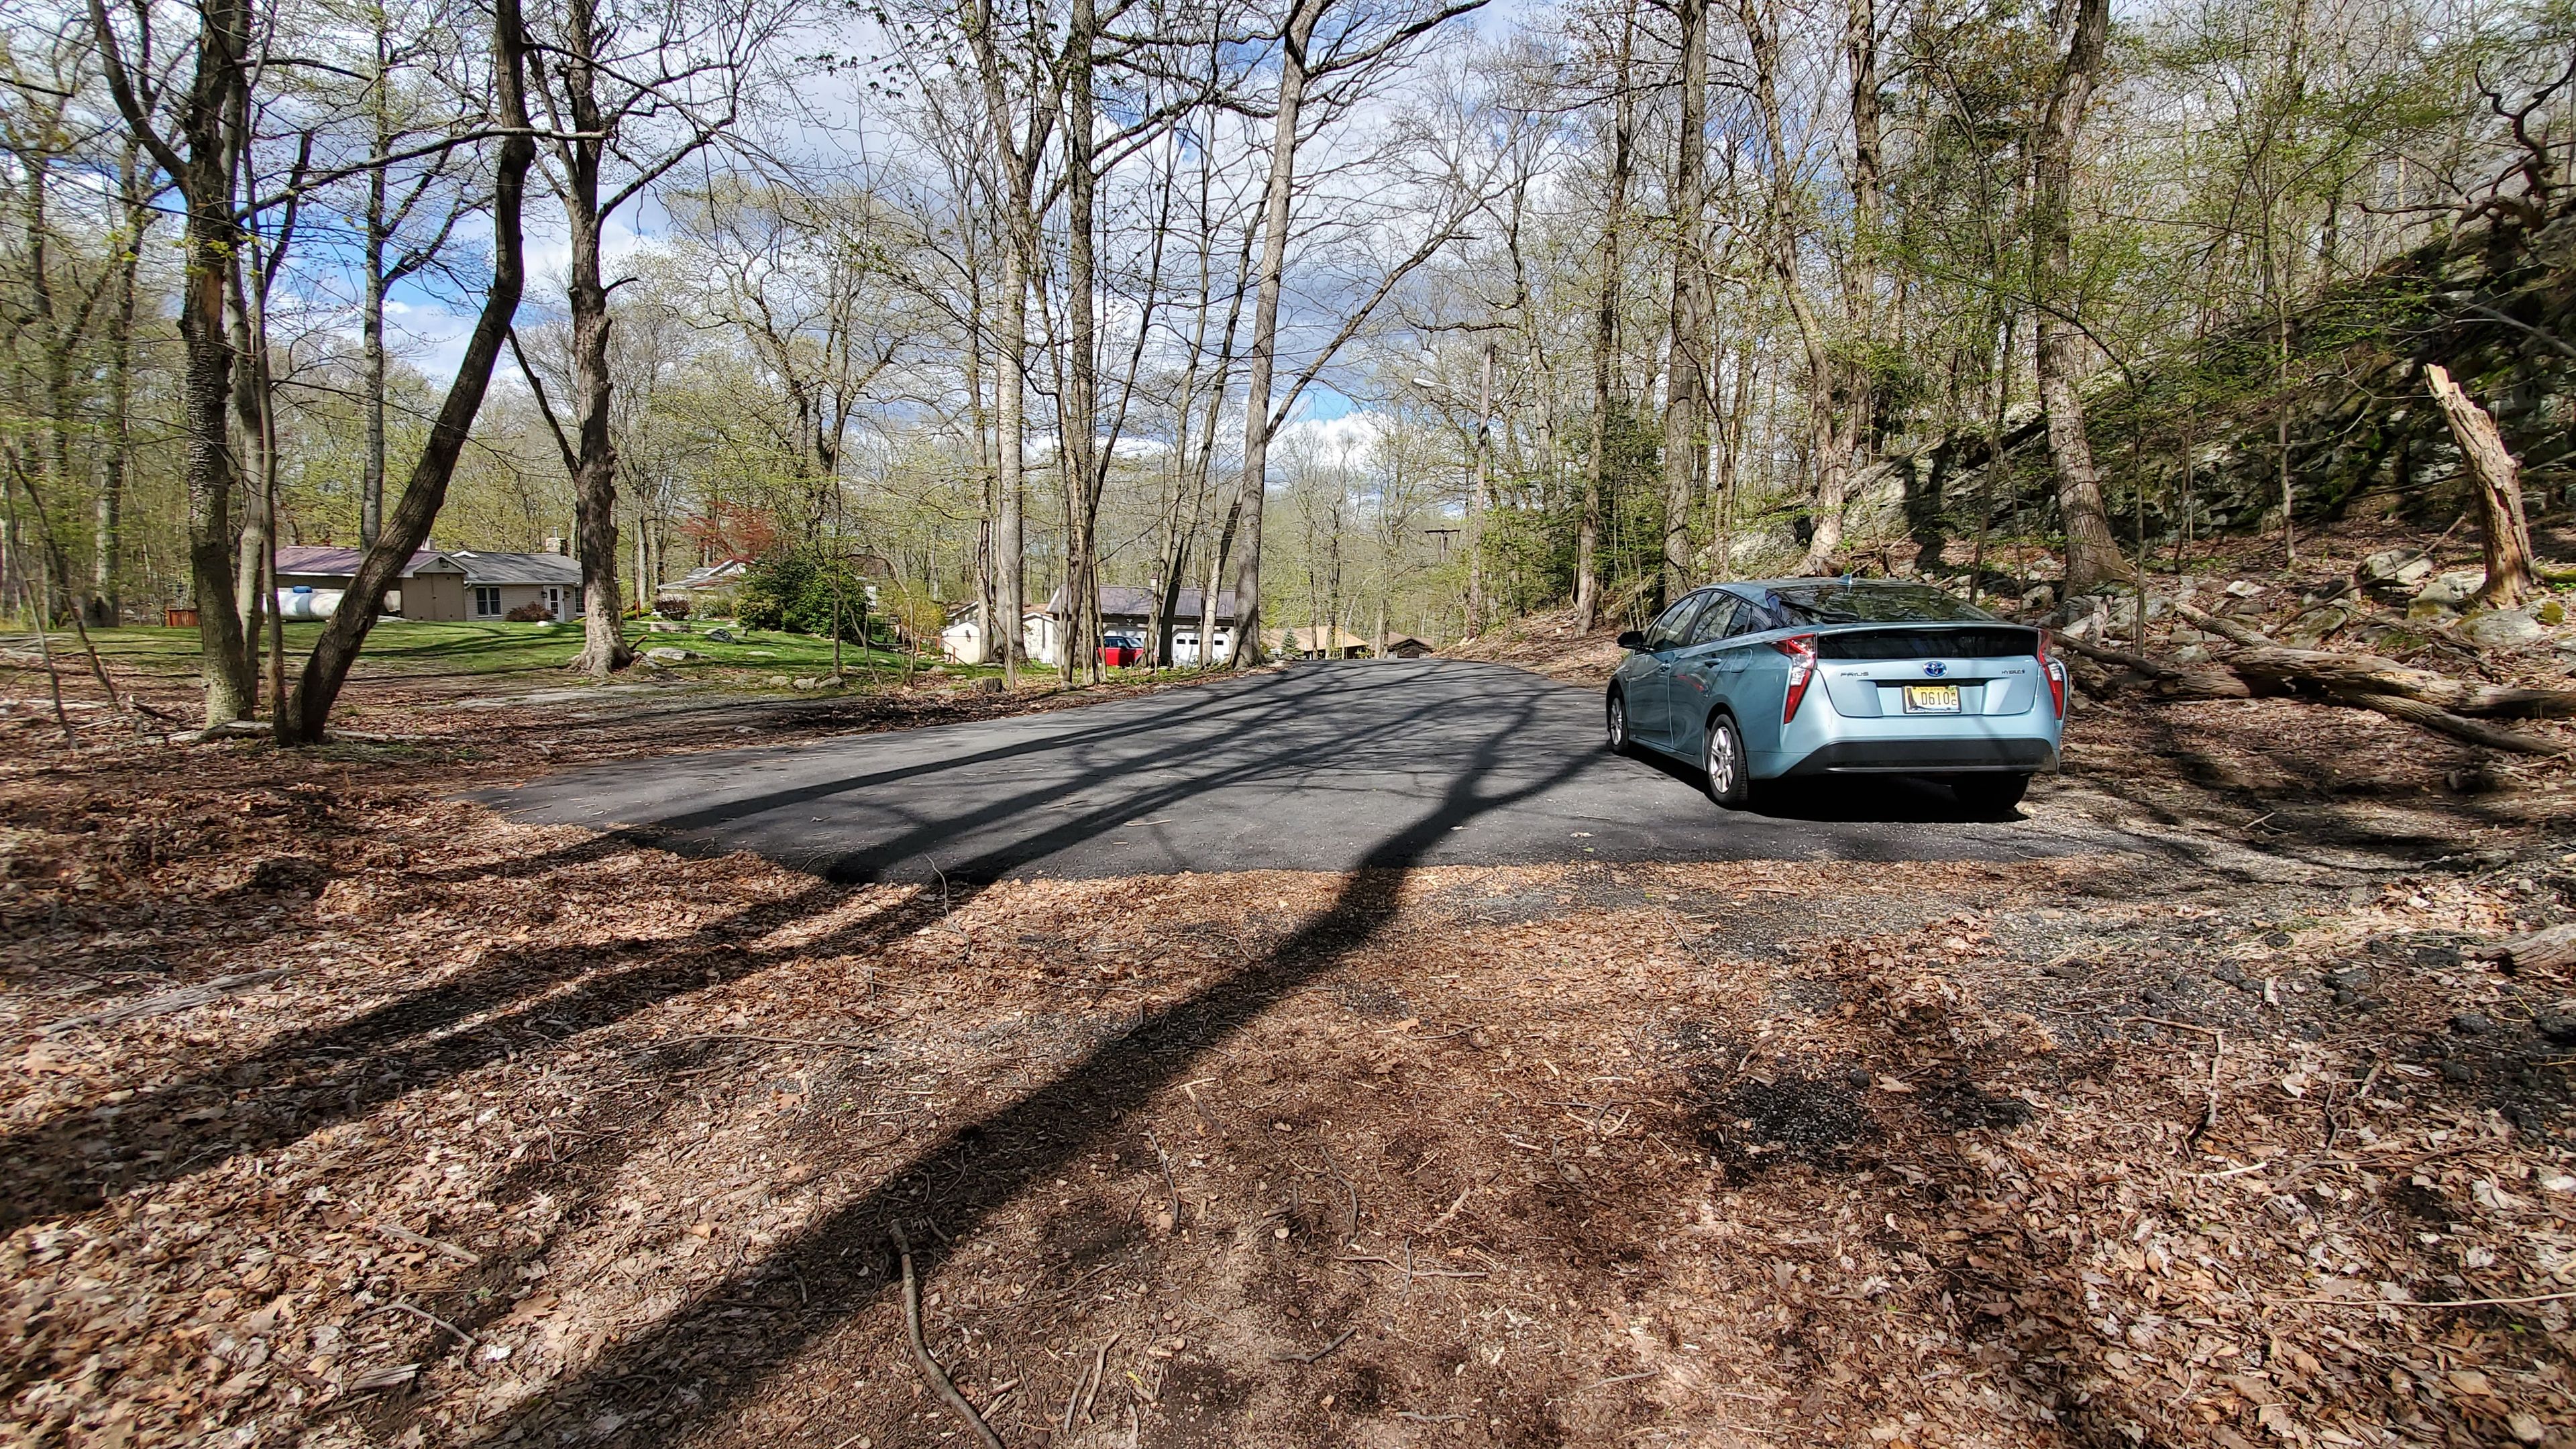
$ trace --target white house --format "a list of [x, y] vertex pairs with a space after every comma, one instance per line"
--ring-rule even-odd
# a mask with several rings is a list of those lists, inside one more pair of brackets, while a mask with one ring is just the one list
[[[940, 635], [943, 657], [950, 662], [972, 664], [999, 662], [990, 656], [975, 610], [970, 606], [947, 625]], [[1023, 629], [1023, 648], [1029, 658], [1047, 658], [1041, 647], [1054, 641], [1053, 626], [1042, 613], [1031, 609], [1025, 615]]]

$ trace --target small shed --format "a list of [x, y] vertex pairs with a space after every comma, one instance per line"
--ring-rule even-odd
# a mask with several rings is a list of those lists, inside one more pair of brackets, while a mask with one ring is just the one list
[[1385, 657], [1404, 659], [1419, 659], [1435, 653], [1433, 646], [1418, 637], [1407, 635], [1398, 635], [1390, 638], [1385, 645], [1384, 653]]

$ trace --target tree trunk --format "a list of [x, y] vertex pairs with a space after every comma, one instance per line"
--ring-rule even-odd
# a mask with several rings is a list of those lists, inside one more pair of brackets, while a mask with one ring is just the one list
[[180, 111], [176, 142], [154, 131], [151, 110], [116, 49], [116, 34], [101, 0], [88, 0], [91, 29], [117, 110], [170, 176], [184, 203], [183, 272], [177, 322], [184, 350], [181, 404], [191, 584], [198, 611], [206, 725], [210, 727], [243, 718], [255, 689], [242, 623], [234, 601], [232, 493], [235, 477], [228, 430], [234, 360], [225, 322], [225, 282], [239, 239], [233, 192], [249, 99], [247, 62], [253, 21], [248, 0], [200, 0], [193, 78]]
[[2476, 599], [2497, 608], [2513, 608], [2538, 591], [2531, 561], [2531, 549], [2517, 462], [2504, 443], [2491, 416], [2461, 390], [2442, 366], [2426, 365], [2426, 380], [2448, 423], [2477, 496], [2486, 574]]
[[1067, 211], [1066, 305], [1068, 310], [1067, 379], [1059, 405], [1062, 473], [1066, 516], [1066, 681], [1101, 682], [1096, 526], [1103, 476], [1098, 454], [1098, 344], [1095, 290], [1097, 283], [1094, 147], [1095, 104], [1092, 44], [1098, 27], [1092, 0], [1072, 0], [1067, 41], [1067, 96], [1064, 123]]
[[127, 140], [120, 168], [120, 202], [124, 212], [117, 263], [116, 294], [107, 336], [108, 352], [109, 430], [96, 506], [93, 564], [94, 621], [111, 627], [121, 621], [123, 514], [132, 428], [132, 340], [137, 309], [139, 269], [143, 237], [153, 217], [138, 143]]
[[1633, 3], [1624, 11], [1613, 81], [1618, 90], [1602, 236], [1597, 250], [1593, 361], [1592, 422], [1576, 560], [1575, 628], [1586, 633], [1597, 625], [1600, 588], [1599, 546], [1605, 503], [1611, 485], [1609, 441], [1618, 358], [1622, 266], [1621, 243], [1632, 163], [1634, 104], [1630, 82], [1635, 16]]
[[1667, 602], [1687, 591], [1691, 565], [1690, 527], [1702, 432], [1707, 323], [1702, 287], [1708, 59], [1707, 26], [1708, 0], [1678, 0], [1681, 64], [1674, 191], [1674, 258], [1670, 294], [1663, 446], [1664, 517], [1662, 547], [1662, 595]]
[[1248, 358], [1244, 440], [1240, 497], [1241, 540], [1235, 575], [1236, 622], [1232, 660], [1237, 668], [1261, 662], [1261, 558], [1272, 384], [1277, 344], [1278, 314], [1296, 172], [1297, 132], [1306, 78], [1307, 48], [1327, 0], [1294, 0], [1282, 36], [1281, 80], [1275, 115], [1271, 165], [1266, 181], [1261, 260]]
[[611, 378], [608, 355], [611, 320], [601, 252], [605, 219], [601, 206], [602, 165], [608, 145], [596, 137], [605, 124], [597, 100], [596, 50], [603, 31], [590, 0], [570, 0], [565, 28], [572, 50], [560, 63], [572, 117], [586, 137], [567, 144], [563, 196], [569, 243], [567, 297], [571, 334], [575, 456], [572, 471], [578, 556], [582, 575], [585, 643], [569, 668], [603, 679], [632, 663], [633, 653], [624, 642], [616, 510], [617, 458], [610, 428]]
[[1478, 412], [1473, 438], [1465, 537], [1468, 556], [1468, 633], [1482, 634], [1487, 616], [1484, 582], [1483, 524], [1492, 506], [1491, 467], [1492, 460], [1491, 419], [1495, 350], [1489, 334], [1482, 350], [1479, 375]]
[[491, 206], [492, 274], [486, 296], [454, 377], [384, 534], [368, 549], [349, 588], [305, 664], [289, 708], [279, 712], [293, 724], [295, 743], [322, 740], [336, 699], [389, 590], [414, 552], [427, 542], [518, 307], [525, 282], [522, 221], [526, 178], [536, 156], [521, 79], [526, 44], [518, 0], [493, 0], [493, 44], [498, 110], [517, 133], [504, 137], [497, 150]]
[[2037, 303], [2037, 373], [2066, 540], [2066, 587], [2070, 595], [2122, 577], [2124, 565], [2109, 525], [2079, 389], [2087, 340], [2070, 320], [2077, 303], [2071, 251], [2071, 198], [2073, 157], [2085, 110], [2104, 63], [2110, 0], [2065, 0], [2072, 13], [2066, 52], [2050, 94], [2034, 154], [2033, 237], [2034, 296]]
[[366, 422], [361, 487], [359, 534], [361, 546], [371, 548], [381, 534], [386, 460], [386, 356], [384, 338], [386, 288], [384, 283], [382, 226], [384, 183], [382, 168], [376, 168], [369, 176], [369, 210], [366, 220], [364, 298], [362, 321], [362, 348]]
[[1025, 371], [1027, 340], [1027, 279], [1024, 248], [1016, 238], [1005, 261], [995, 383], [997, 520], [994, 540], [996, 591], [1000, 612], [992, 638], [1000, 646], [1006, 687], [1015, 686], [1019, 666], [1025, 656], [1024, 627], [1026, 592], [1024, 505], [1025, 495]]

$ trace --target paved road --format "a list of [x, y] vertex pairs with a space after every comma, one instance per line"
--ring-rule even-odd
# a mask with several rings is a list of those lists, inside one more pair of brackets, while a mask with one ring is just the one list
[[840, 880], [966, 879], [1577, 860], [1822, 859], [2010, 859], [2121, 847], [2124, 837], [2096, 828], [1972, 821], [1936, 786], [1883, 777], [1800, 789], [1758, 813], [1726, 811], [1710, 803], [1687, 771], [1605, 753], [1598, 695], [1509, 668], [1457, 661], [1306, 664], [1283, 673], [1032, 716], [585, 768], [477, 796], [521, 820], [626, 828], [676, 849], [749, 850]]

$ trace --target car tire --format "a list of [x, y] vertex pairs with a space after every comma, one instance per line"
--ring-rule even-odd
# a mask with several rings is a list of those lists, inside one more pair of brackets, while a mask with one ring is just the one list
[[1731, 716], [1721, 713], [1711, 717], [1707, 724], [1702, 762], [1710, 798], [1718, 805], [1731, 809], [1742, 809], [1751, 802], [1753, 792], [1748, 760], [1739, 728]]
[[1954, 776], [1947, 781], [1961, 805], [1979, 816], [2009, 816], [2023, 799], [2031, 778], [2029, 774], [2001, 772]]
[[1634, 748], [1624, 695], [1614, 692], [1609, 695], [1606, 708], [1606, 744], [1609, 751], [1616, 755], [1631, 755]]

